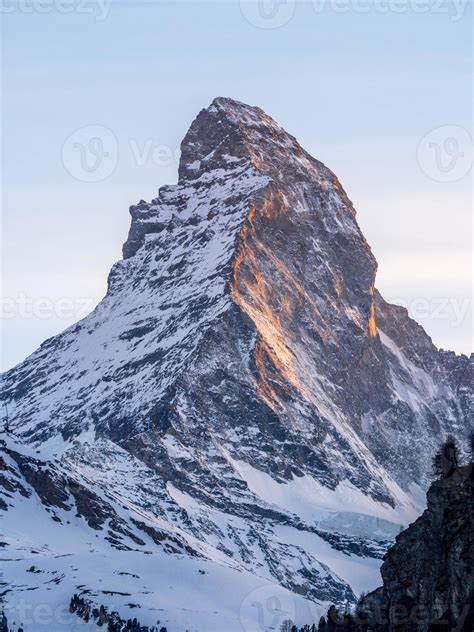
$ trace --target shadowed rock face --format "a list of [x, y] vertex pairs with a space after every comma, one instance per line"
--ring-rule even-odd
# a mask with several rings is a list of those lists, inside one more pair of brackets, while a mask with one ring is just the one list
[[474, 623], [474, 591], [472, 576], [474, 561], [472, 500], [474, 496], [474, 482], [472, 464], [456, 470], [450, 478], [434, 482], [429, 489], [427, 497], [427, 508], [420, 518], [398, 536], [395, 544], [385, 556], [381, 570], [384, 586], [363, 598], [362, 609], [366, 613], [369, 624], [364, 629], [375, 631], [425, 632], [429, 630], [448, 630], [471, 631]]
[[[462, 438], [467, 433], [470, 400], [469, 359], [437, 350], [423, 329], [407, 316], [405, 309], [387, 304], [375, 289], [376, 261], [357, 224], [355, 210], [333, 172], [302, 150], [299, 143], [261, 110], [229, 99], [218, 98], [195, 119], [183, 142], [178, 184], [161, 188], [156, 199], [130, 207], [132, 222], [121, 260], [110, 271], [107, 294], [92, 314], [65, 332], [46, 341], [35, 353], [4, 376], [4, 392], [16, 437], [30, 445], [61, 444], [71, 468], [82, 460], [68, 446], [85, 432], [119, 447], [145, 467], [144, 481], [153, 479], [154, 492], [171, 504], [168, 483], [192, 497], [203, 507], [251, 520], [270, 520], [270, 513], [234, 465], [241, 461], [283, 483], [305, 475], [333, 490], [344, 480], [372, 499], [395, 506], [412, 484], [426, 485], [425, 473], [435, 445], [448, 432]], [[286, 585], [292, 581], [302, 591], [310, 589], [311, 560], [302, 562], [301, 578], [285, 569], [284, 553], [270, 572]], [[201, 525], [183, 509], [169, 518], [182, 526], [184, 513], [195, 533], [202, 533]], [[329, 594], [344, 592], [339, 583]], [[312, 585], [323, 586], [312, 574]]]
[[[381, 496], [389, 496], [375, 469], [382, 464], [401, 485], [422, 481], [427, 457], [440, 435], [448, 431], [461, 435], [466, 425], [467, 400], [458, 393], [467, 358], [440, 354], [420, 326], [410, 320], [404, 309], [386, 304], [374, 289], [376, 261], [355, 220], [355, 210], [334, 174], [300, 147], [296, 140], [259, 109], [227, 99], [217, 99], [197, 116], [183, 142], [178, 185], [161, 189], [158, 199], [131, 207], [132, 224], [122, 260], [111, 271], [107, 296], [91, 316], [43, 345], [33, 356], [6, 375], [6, 394], [16, 418], [17, 431], [28, 440], [40, 441], [57, 432], [73, 437], [91, 423], [98, 431], [120, 441], [164, 423], [156, 411], [173, 408], [178, 400], [190, 410], [173, 424], [183, 435], [199, 426], [226, 434], [230, 428], [247, 433], [249, 411], [263, 436], [268, 435], [268, 418], [273, 418], [270, 440], [281, 472], [290, 462], [296, 471], [306, 469], [308, 456], [315, 474], [327, 482], [345, 477]], [[276, 448], [272, 438], [292, 433], [304, 460], [291, 448]], [[243, 436], [235, 447], [244, 452], [251, 447]], [[343, 454], [335, 469], [333, 453]], [[411, 441], [414, 435], [423, 437], [421, 444]], [[190, 413], [200, 408], [213, 414]]]

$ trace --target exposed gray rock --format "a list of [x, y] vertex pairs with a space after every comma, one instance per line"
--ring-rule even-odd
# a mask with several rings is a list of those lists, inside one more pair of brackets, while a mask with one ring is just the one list
[[430, 630], [454, 630], [470, 632], [474, 624], [474, 569], [473, 515], [474, 481], [472, 466], [466, 466], [455, 471], [451, 477], [437, 481], [431, 485], [427, 497], [427, 510], [411, 525], [397, 537], [395, 545], [386, 553], [381, 570], [384, 586], [364, 597], [361, 606], [369, 621], [368, 631], [426, 632]]
[[[131, 228], [120, 260], [111, 268], [106, 296], [88, 317], [44, 343], [35, 353], [4, 375], [3, 400], [7, 401], [15, 440], [28, 448], [54, 452], [81, 488], [68, 487], [77, 507], [96, 531], [115, 515], [94, 498], [122, 498], [124, 511], [135, 517], [144, 512], [188, 540], [179, 550], [219, 551], [230, 564], [268, 575], [296, 593], [320, 600], [355, 599], [349, 584], [318, 560], [319, 539], [311, 555], [294, 540], [294, 533], [325, 533], [323, 540], [342, 554], [378, 557], [387, 539], [380, 535], [363, 544], [358, 532], [317, 529], [312, 511], [302, 517], [292, 505], [288, 490], [312, 484], [315, 513], [331, 490], [350, 489], [347, 512], [407, 510], [413, 485], [427, 487], [426, 474], [434, 448], [446, 433], [463, 439], [468, 433], [472, 393], [466, 357], [438, 351], [421, 327], [402, 308], [387, 304], [375, 289], [376, 260], [358, 225], [353, 205], [334, 174], [260, 109], [220, 97], [198, 115], [183, 141], [178, 184], [161, 188], [156, 199], [131, 206]], [[61, 490], [25, 466], [23, 475], [43, 498], [65, 503]], [[285, 492], [281, 507], [252, 483], [252, 477], [268, 475]], [[117, 523], [136, 537], [137, 522], [115, 517], [110, 538], [125, 541]], [[154, 541], [155, 526], [147, 531]]]

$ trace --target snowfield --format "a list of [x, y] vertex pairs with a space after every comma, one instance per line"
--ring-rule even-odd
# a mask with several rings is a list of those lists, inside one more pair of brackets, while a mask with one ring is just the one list
[[22, 626], [25, 632], [96, 629], [67, 611], [73, 593], [148, 626], [160, 624], [170, 632], [271, 632], [285, 619], [312, 624], [329, 605], [354, 604], [360, 593], [378, 586], [381, 559], [399, 531], [422, 512], [431, 457], [441, 438], [450, 433], [463, 440], [472, 424], [472, 359], [439, 349], [403, 308], [386, 303], [375, 287], [377, 262], [358, 225], [355, 208], [335, 175], [260, 109], [220, 97], [198, 115], [182, 142], [178, 184], [162, 187], [155, 199], [131, 206], [131, 226], [121, 259], [111, 268], [106, 296], [89, 316], [46, 342], [28, 358], [2, 376], [2, 401], [8, 411], [10, 432], [4, 435], [0, 476], [2, 599], [10, 626]]

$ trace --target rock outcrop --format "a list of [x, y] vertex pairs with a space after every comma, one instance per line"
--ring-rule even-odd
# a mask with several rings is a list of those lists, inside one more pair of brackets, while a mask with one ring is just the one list
[[396, 544], [386, 553], [381, 569], [383, 586], [364, 597], [360, 608], [368, 619], [368, 625], [360, 628], [372, 632], [411, 632], [446, 631], [471, 632], [474, 628], [474, 542], [473, 538], [474, 472], [472, 465], [457, 469], [450, 477], [432, 483], [427, 495], [427, 508], [419, 518], [396, 538]]

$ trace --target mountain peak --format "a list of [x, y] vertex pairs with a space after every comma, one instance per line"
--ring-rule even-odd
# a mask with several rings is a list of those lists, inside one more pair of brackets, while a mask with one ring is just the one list
[[[471, 394], [467, 360], [441, 354], [403, 309], [388, 305], [373, 288], [377, 264], [356, 222], [352, 206], [333, 172], [307, 154], [294, 139], [260, 109], [219, 97], [197, 116], [184, 140], [179, 183], [161, 188], [157, 199], [131, 207], [132, 222], [123, 258], [112, 267], [106, 296], [90, 315], [49, 341], [3, 377], [2, 399], [7, 403], [15, 445], [9, 444], [0, 509], [7, 509], [7, 545], [14, 570], [5, 598], [13, 605], [29, 594], [41, 603], [55, 595], [56, 602], [87, 584], [89, 596], [113, 594], [124, 614], [136, 603], [149, 625], [156, 621], [156, 605], [171, 585], [170, 577], [181, 577], [180, 594], [193, 594], [200, 573], [215, 579], [193, 602], [212, 604], [212, 618], [195, 625], [195, 613], [186, 610], [185, 619], [166, 619], [178, 630], [242, 629], [242, 611], [253, 610], [254, 597], [287, 594], [292, 605], [296, 599], [347, 604], [363, 586], [354, 576], [369, 577], [387, 541], [417, 514], [409, 492], [426, 483], [426, 473], [438, 439], [451, 433], [461, 440], [470, 426]], [[216, 616], [213, 608], [224, 584], [236, 601]], [[161, 581], [149, 596], [150, 577], [156, 576], [156, 561], [144, 575], [143, 564], [158, 554]], [[43, 568], [58, 579], [45, 585], [44, 576], [27, 570], [44, 558]], [[91, 568], [104, 570], [104, 583], [90, 585]], [[67, 558], [68, 543], [80, 556]], [[140, 571], [130, 575], [130, 563]]]
[[181, 157], [179, 169], [179, 178], [195, 180], [203, 173], [218, 168], [228, 168], [238, 162], [248, 162], [252, 160], [253, 153], [250, 143], [252, 129], [269, 127], [265, 119], [272, 120], [259, 108], [253, 107], [226, 97], [219, 97], [214, 99], [210, 105], [201, 111], [191, 125], [181, 145]]
[[242, 114], [244, 112], [256, 113], [260, 113], [264, 114], [263, 110], [257, 106], [252, 106], [241, 101], [234, 99], [230, 97], [225, 97], [221, 96], [213, 99], [213, 100], [206, 110], [210, 110], [215, 109], [225, 112], [232, 113], [238, 113]]
[[316, 177], [323, 180], [331, 179], [332, 175], [327, 168], [304, 151], [296, 139], [285, 130], [259, 107], [246, 104], [227, 97], [216, 97], [209, 106], [201, 111], [191, 125], [181, 145], [181, 157], [179, 169], [179, 180], [195, 180], [205, 172], [216, 169], [228, 169], [237, 164], [248, 162], [256, 169], [275, 180], [286, 179], [290, 170], [303, 171], [313, 170]]
[[211, 113], [218, 113], [231, 122], [238, 125], [241, 129], [249, 131], [253, 128], [259, 128], [271, 134], [280, 133], [296, 141], [293, 137], [286, 133], [282, 126], [266, 113], [263, 109], [258, 106], [252, 106], [240, 101], [227, 97], [216, 97], [205, 111]]

